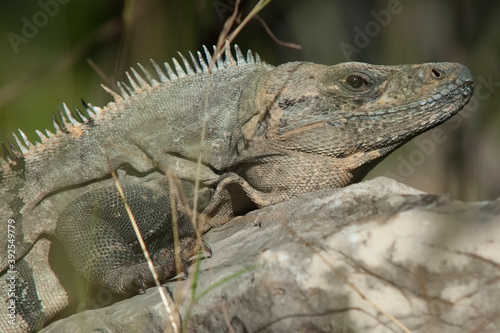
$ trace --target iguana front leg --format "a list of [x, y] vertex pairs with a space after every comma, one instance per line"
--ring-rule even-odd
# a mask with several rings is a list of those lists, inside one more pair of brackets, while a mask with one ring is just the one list
[[287, 194], [273, 192], [267, 193], [256, 190], [252, 185], [239, 175], [233, 172], [228, 172], [219, 179], [209, 204], [203, 211], [203, 216], [209, 218], [201, 221], [200, 231], [204, 232], [213, 227], [222, 225], [234, 217], [240, 215], [244, 214], [254, 209], [263, 207], [285, 200], [284, 195]]
[[[72, 263], [80, 274], [93, 283], [119, 293], [135, 293], [143, 291], [147, 287], [153, 285], [154, 280], [140, 247], [123, 202], [115, 186], [111, 185], [83, 194], [67, 206], [57, 220], [56, 237], [64, 246]], [[175, 215], [178, 226], [180, 242], [180, 258], [183, 263], [193, 256], [197, 246], [195, 232], [188, 215], [176, 206], [172, 209], [169, 193], [158, 188], [145, 185], [122, 184], [125, 196], [134, 216], [160, 280], [175, 275], [176, 270], [173, 231], [173, 213]]]

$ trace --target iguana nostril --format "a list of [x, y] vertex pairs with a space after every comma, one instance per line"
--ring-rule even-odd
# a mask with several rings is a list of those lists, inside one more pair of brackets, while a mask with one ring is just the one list
[[471, 83], [474, 81], [473, 78], [472, 74], [468, 68], [464, 66], [463, 65], [460, 71], [460, 77], [463, 81]]
[[431, 68], [431, 74], [434, 78], [439, 79], [441, 79], [445, 77], [445, 75], [444, 71], [436, 68]]

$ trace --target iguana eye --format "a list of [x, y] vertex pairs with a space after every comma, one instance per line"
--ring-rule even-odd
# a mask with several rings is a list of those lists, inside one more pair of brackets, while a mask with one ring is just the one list
[[365, 74], [359, 73], [353, 73], [346, 75], [342, 80], [346, 88], [352, 91], [357, 92], [368, 91], [369, 89], [373, 87], [371, 78]]
[[361, 87], [364, 83], [364, 79], [359, 76], [355, 75], [351, 75], [347, 77], [345, 81], [351, 86], [351, 87], [356, 89]]

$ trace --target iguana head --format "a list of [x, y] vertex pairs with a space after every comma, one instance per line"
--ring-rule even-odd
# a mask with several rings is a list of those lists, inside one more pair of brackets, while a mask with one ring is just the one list
[[381, 66], [352, 62], [329, 66], [304, 62], [286, 63], [274, 69], [262, 85], [264, 99], [260, 101], [267, 109], [267, 118], [263, 123], [267, 130], [262, 132], [278, 146], [287, 150], [348, 160], [351, 165], [350, 170], [354, 170], [359, 166], [363, 166], [363, 170], [370, 165], [369, 161], [377, 160], [417, 135], [447, 120], [461, 109], [470, 100], [473, 90], [471, 72], [464, 66], [454, 63], [429, 63], [417, 65]]
[[371, 168], [385, 156], [412, 138], [448, 119], [460, 110], [470, 100], [473, 90], [471, 73], [465, 66], [452, 63], [430, 63], [418, 65], [380, 66], [352, 62], [329, 66], [303, 62], [283, 64], [268, 72], [259, 83], [257, 90], [256, 108], [261, 111], [255, 130], [253, 145], [249, 145], [249, 162], [241, 166], [241, 173], [252, 187], [272, 196], [280, 195], [282, 200], [297, 194], [324, 188], [339, 188], [361, 180]]

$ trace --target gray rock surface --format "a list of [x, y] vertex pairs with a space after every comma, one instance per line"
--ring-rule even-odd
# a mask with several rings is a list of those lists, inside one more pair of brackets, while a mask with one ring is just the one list
[[[170, 321], [157, 288], [149, 288], [145, 294], [141, 295], [137, 295], [124, 301], [118, 302], [110, 306], [95, 310], [88, 310], [55, 322], [40, 331], [46, 333], [60, 333], [65, 332], [72, 333], [95, 332], [103, 333], [120, 332], [128, 333], [137, 332], [161, 332], [168, 333], [175, 332]], [[181, 327], [180, 319], [177, 312], [173, 312], [175, 322], [177, 327]], [[171, 304], [174, 304], [171, 298], [166, 294]], [[104, 298], [109, 296], [103, 294]]]
[[[171, 282], [166, 285], [179, 305], [179, 313], [191, 332], [404, 332], [403, 326], [410, 332], [500, 332], [500, 199], [490, 202], [462, 203], [444, 195], [431, 195], [415, 190], [388, 178], [378, 178], [335, 191], [324, 191], [307, 194], [284, 203], [249, 213], [207, 233], [204, 238], [212, 247], [214, 256], [201, 262], [195, 300], [192, 299], [192, 286], [196, 277], [194, 265], [190, 267], [191, 277], [187, 281]], [[163, 332], [172, 330], [157, 291], [151, 288], [146, 295], [140, 295], [99, 310], [86, 311], [54, 323], [42, 332]]]

